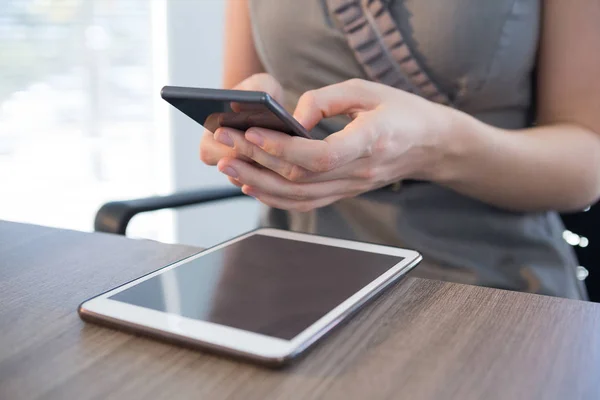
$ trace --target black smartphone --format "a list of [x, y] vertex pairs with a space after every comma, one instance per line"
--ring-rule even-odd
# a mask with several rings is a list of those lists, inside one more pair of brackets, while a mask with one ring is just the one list
[[228, 127], [244, 131], [252, 127], [258, 127], [275, 130], [291, 135], [312, 139], [310, 133], [279, 104], [268, 94], [264, 92], [195, 88], [187, 87], [165, 86], [161, 91], [161, 97], [165, 100], [208, 130], [214, 133], [219, 127]]

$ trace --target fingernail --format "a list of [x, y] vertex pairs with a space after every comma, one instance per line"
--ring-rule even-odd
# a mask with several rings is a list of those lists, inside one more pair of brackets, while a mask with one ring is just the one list
[[264, 146], [264, 138], [257, 132], [253, 130], [248, 130], [245, 135], [246, 139], [250, 142], [260, 147]]
[[231, 167], [225, 167], [221, 172], [233, 178], [237, 179], [238, 177], [238, 173]]
[[233, 148], [234, 146], [233, 140], [231, 138], [228, 133], [222, 130], [220, 130], [216, 138], [217, 141], [229, 147]]

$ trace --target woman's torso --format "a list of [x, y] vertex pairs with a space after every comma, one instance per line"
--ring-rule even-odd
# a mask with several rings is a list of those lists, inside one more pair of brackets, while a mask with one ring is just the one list
[[[530, 214], [505, 212], [433, 184], [415, 184], [396, 191], [387, 188], [307, 213], [289, 213], [268, 209], [264, 223], [289, 229], [415, 248], [424, 253], [425, 265], [419, 268], [423, 275], [455, 281], [576, 298], [586, 297], [583, 286], [575, 277], [576, 261], [570, 248], [562, 239], [562, 224], [555, 213]], [[532, 101], [532, 71], [535, 64], [540, 22], [540, 0], [394, 0], [389, 0], [389, 11], [413, 55], [442, 91], [452, 98], [454, 106], [489, 124], [508, 129], [522, 128], [528, 126]], [[255, 44], [265, 68], [281, 82], [286, 91], [286, 105], [291, 109], [303, 92], [352, 78], [367, 78], [363, 68], [356, 59], [325, 0], [249, 0]], [[348, 121], [338, 117], [323, 124], [328, 131], [335, 131]]]

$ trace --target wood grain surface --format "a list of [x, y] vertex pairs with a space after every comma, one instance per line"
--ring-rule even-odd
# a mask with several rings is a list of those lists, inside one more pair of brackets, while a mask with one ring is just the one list
[[272, 370], [84, 323], [77, 316], [76, 309], [81, 301], [193, 253], [199, 249], [101, 234], [90, 234], [0, 221], [0, 400], [25, 399], [313, 399], [600, 399], [600, 308], [597, 304], [418, 279], [406, 279], [361, 312], [348, 324], [335, 332], [297, 363], [283, 370]]

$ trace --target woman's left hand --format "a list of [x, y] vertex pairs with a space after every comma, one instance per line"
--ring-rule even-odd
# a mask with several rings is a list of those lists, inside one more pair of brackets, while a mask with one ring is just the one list
[[351, 80], [305, 93], [299, 100], [294, 117], [310, 131], [322, 118], [343, 114], [349, 115], [353, 120], [343, 129], [322, 140], [310, 140], [260, 128], [252, 128], [245, 132], [220, 127], [215, 134], [215, 139], [255, 161], [258, 165], [233, 158], [219, 160], [218, 169], [225, 174], [247, 194], [272, 207], [303, 212], [328, 205], [341, 199], [351, 197], [406, 179], [419, 179], [432, 180], [439, 173], [450, 143], [455, 110], [428, 101], [412, 94], [380, 84], [359, 80]]

